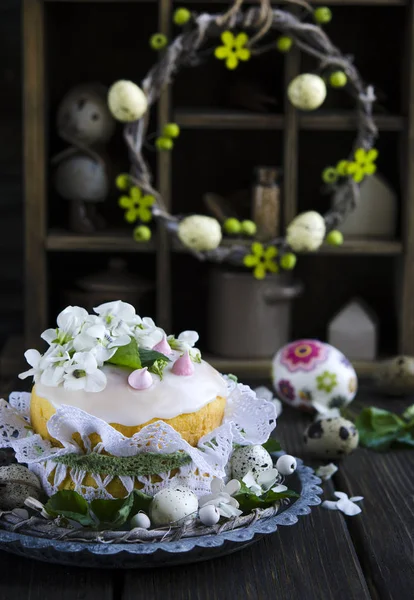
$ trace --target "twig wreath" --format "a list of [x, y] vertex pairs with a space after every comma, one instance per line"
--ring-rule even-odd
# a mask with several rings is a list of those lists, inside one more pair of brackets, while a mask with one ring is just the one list
[[[183, 26], [183, 32], [169, 44], [164, 34], [154, 34], [149, 43], [156, 50], [165, 49], [163, 56], [142, 81], [141, 88], [129, 81], [118, 81], [109, 89], [108, 104], [114, 117], [125, 123], [124, 138], [128, 147], [131, 166], [130, 173], [119, 175], [115, 184], [125, 193], [118, 201], [129, 223], [140, 223], [133, 229], [136, 242], [149, 240], [152, 232], [145, 224], [154, 219], [166, 227], [186, 250], [193, 253], [198, 259], [253, 268], [253, 275], [259, 279], [283, 269], [293, 269], [296, 262], [296, 253], [317, 251], [324, 241], [334, 245], [342, 244], [342, 234], [336, 229], [356, 206], [359, 199], [359, 184], [376, 170], [375, 161], [379, 152], [373, 147], [378, 134], [372, 113], [375, 97], [373, 87], [364, 84], [350, 57], [343, 55], [332, 43], [320, 25], [331, 20], [331, 10], [323, 6], [314, 10], [305, 0], [288, 0], [289, 3], [300, 7], [300, 14], [272, 8], [269, 0], [261, 0], [259, 7], [242, 10], [243, 0], [237, 0], [225, 14], [192, 13], [183, 7], [174, 13], [174, 23]], [[324, 75], [332, 87], [343, 88], [355, 99], [357, 107], [357, 134], [349, 156], [324, 169], [322, 177], [326, 189], [332, 196], [332, 208], [322, 216], [314, 210], [300, 214], [287, 227], [286, 236], [273, 239], [264, 245], [252, 239], [251, 247], [236, 241], [228, 246], [221, 246], [222, 234], [221, 224], [214, 218], [202, 215], [174, 216], [168, 212], [160, 194], [153, 186], [151, 171], [142, 153], [149, 120], [149, 107], [157, 101], [164, 87], [171, 83], [175, 74], [183, 67], [199, 65], [205, 55], [213, 55], [230, 69], [236, 69], [239, 63], [276, 48], [282, 52], [287, 52], [293, 44], [319, 61], [318, 72]], [[319, 74], [304, 73], [291, 80], [287, 91], [290, 102], [300, 110], [314, 110], [323, 104], [327, 93], [325, 81]], [[165, 123], [162, 135], [156, 139], [156, 147], [161, 152], [170, 151], [180, 131], [176, 123]], [[262, 37], [274, 30], [283, 34], [275, 41], [261, 45]], [[255, 225], [250, 222], [244, 233], [255, 236]], [[205, 46], [211, 39], [216, 42], [215, 48]]]

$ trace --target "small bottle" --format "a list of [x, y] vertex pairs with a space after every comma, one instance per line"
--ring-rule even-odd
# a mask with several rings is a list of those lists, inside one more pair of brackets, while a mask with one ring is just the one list
[[273, 167], [259, 167], [255, 169], [255, 183], [253, 187], [252, 200], [252, 218], [257, 227], [257, 239], [262, 242], [267, 242], [274, 238], [279, 236], [280, 230], [280, 188], [277, 182], [278, 169]]

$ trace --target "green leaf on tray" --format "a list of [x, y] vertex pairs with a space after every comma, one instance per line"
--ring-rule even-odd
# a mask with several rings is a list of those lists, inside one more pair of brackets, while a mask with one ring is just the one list
[[269, 453], [276, 452], [281, 450], [281, 446], [279, 442], [275, 439], [270, 437], [263, 445], [262, 443], [263, 448], [265, 448]]
[[126, 457], [107, 456], [93, 452], [89, 454], [80, 454], [72, 453], [59, 456], [54, 458], [54, 462], [62, 464], [94, 474], [100, 474], [118, 476], [127, 476], [152, 475], [169, 472], [191, 462], [191, 457], [186, 453], [182, 451], [175, 451], [177, 452], [164, 454], [148, 452], [138, 454], [134, 456]]
[[122, 526], [129, 518], [134, 502], [134, 495], [131, 493], [126, 499], [96, 499], [91, 501], [90, 507], [100, 524], [106, 527], [117, 528]]
[[296, 498], [300, 495], [290, 489], [283, 492], [274, 492], [271, 490], [259, 496], [251, 492], [247, 486], [242, 481], [240, 491], [233, 497], [239, 502], [240, 508], [243, 512], [248, 512], [257, 508], [265, 508], [269, 507], [280, 500], [286, 498]]
[[362, 410], [355, 420], [355, 424], [359, 433], [360, 445], [378, 451], [385, 451], [391, 448], [409, 448], [414, 447], [414, 432], [413, 423], [404, 421], [401, 417], [391, 412], [373, 407], [367, 407]]
[[48, 499], [44, 509], [54, 518], [61, 516], [78, 522], [84, 526], [91, 526], [95, 524], [95, 522], [90, 514], [88, 503], [81, 495], [74, 491], [68, 490], [61, 490]]
[[134, 337], [130, 341], [127, 345], [118, 347], [115, 353], [108, 361], [109, 363], [120, 366], [128, 367], [132, 369], [140, 369], [142, 366], [138, 345]]

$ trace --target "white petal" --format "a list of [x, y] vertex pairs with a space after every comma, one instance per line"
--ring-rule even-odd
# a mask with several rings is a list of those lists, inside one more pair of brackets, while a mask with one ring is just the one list
[[278, 477], [279, 473], [277, 469], [273, 468], [271, 468], [259, 473], [256, 480], [258, 484], [263, 485], [269, 485], [269, 487], [275, 482]]
[[80, 369], [84, 370], [88, 373], [93, 373], [97, 368], [97, 362], [95, 357], [93, 351], [87, 352], [76, 352], [73, 358], [74, 362], [78, 365]]
[[236, 494], [240, 491], [241, 487], [241, 485], [239, 481], [235, 479], [234, 479], [230, 481], [229, 481], [224, 488], [224, 491], [230, 495], [231, 496], [235, 495]]
[[40, 337], [48, 343], [51, 344], [57, 339], [57, 330], [55, 329], [47, 329], [42, 333]]
[[63, 380], [65, 371], [63, 367], [50, 367], [45, 369], [41, 375], [40, 381], [43, 385], [55, 387], [61, 384]]
[[85, 333], [93, 338], [102, 339], [104, 338], [106, 333], [107, 333], [107, 329], [103, 323], [97, 323], [85, 329]]
[[254, 389], [255, 392], [257, 397], [265, 400], [270, 401], [274, 399], [273, 393], [271, 390], [264, 386], [260, 386]]
[[88, 316], [88, 312], [84, 309], [80, 307], [74, 306], [68, 306], [58, 315], [57, 320], [57, 324], [59, 328], [67, 332], [73, 332], [79, 329], [82, 324]]
[[128, 335], [121, 335], [117, 337], [114, 337], [112, 341], [108, 344], [108, 348], [114, 348], [116, 349], [117, 347], [124, 346], [129, 344], [132, 338]]
[[334, 494], [337, 498], [348, 500], [348, 495], [346, 493], [339, 491], [335, 491]]
[[327, 464], [329, 465], [319, 466], [315, 472], [317, 476], [321, 477], [324, 481], [329, 480], [332, 476], [334, 474], [338, 471], [338, 467], [334, 464], [332, 463]]
[[88, 374], [86, 378], [85, 391], [90, 392], [99, 392], [103, 390], [106, 386], [107, 381], [105, 373], [98, 369], [91, 374]]
[[35, 368], [37, 368], [41, 360], [42, 356], [37, 350], [33, 349], [28, 349], [24, 354], [25, 357], [28, 364]]
[[351, 497], [350, 500], [352, 502], [362, 501], [365, 498], [361, 496], [354, 496], [356, 497]]
[[127, 303], [121, 301], [119, 306], [118, 304], [118, 312], [116, 313], [119, 318], [128, 323], [133, 322], [136, 315], [135, 308], [131, 304]]
[[191, 347], [193, 347], [197, 341], [198, 341], [199, 337], [198, 333], [195, 331], [189, 330], [183, 332], [179, 334], [178, 339], [181, 342], [183, 342], [187, 344]]
[[224, 490], [225, 486], [223, 480], [217, 477], [214, 477], [212, 481], [210, 486], [212, 494], [216, 494]]
[[145, 328], [149, 328], [151, 329], [156, 328], [156, 325], [152, 318], [148, 317], [144, 317], [142, 320], [142, 324], [143, 324]]
[[281, 414], [283, 410], [283, 406], [281, 401], [275, 398], [272, 401], [272, 402], [275, 406], [276, 412], [276, 417], [279, 417]]
[[32, 368], [28, 370], [24, 372], [23, 372], [18, 375], [19, 379], [26, 379], [26, 378], [31, 376], [35, 376], [35, 375], [37, 371], [33, 368]]
[[242, 511], [228, 504], [220, 504], [218, 508], [221, 515], [227, 518], [230, 518], [240, 516], [242, 513]]
[[221, 500], [218, 496], [211, 494], [210, 495], [204, 496], [200, 498], [199, 499], [199, 506], [200, 508], [207, 505], [212, 505], [217, 506], [220, 504]]
[[337, 502], [335, 501], [323, 501], [321, 505], [324, 508], [331, 510], [338, 510]]
[[362, 512], [360, 507], [349, 500], [344, 500], [342, 499], [338, 501], [337, 505], [338, 509], [346, 515], [349, 516], [354, 516]]
[[114, 301], [105, 303], [93, 308], [94, 312], [98, 314], [98, 315], [111, 313], [109, 314], [116, 314], [120, 301]]
[[240, 507], [239, 506], [239, 502], [233, 497], [229, 497], [229, 501], [228, 504], [236, 508]]
[[71, 374], [66, 374], [64, 377], [64, 381], [63, 385], [65, 389], [71, 390], [74, 391], [81, 390], [85, 388], [86, 381], [86, 377], [81, 377], [77, 378], [70, 375]]
[[280, 493], [285, 491], [289, 488], [287, 486], [280, 484], [271, 489], [273, 490], [272, 491], [276, 493]]
[[245, 483], [246, 486], [250, 488], [251, 486], [256, 485], [256, 480], [254, 476], [252, 471], [248, 471], [248, 473], [242, 478], [242, 482]]
[[96, 346], [96, 340], [85, 332], [82, 332], [74, 338], [73, 342], [73, 346], [76, 351], [80, 351], [89, 350]]

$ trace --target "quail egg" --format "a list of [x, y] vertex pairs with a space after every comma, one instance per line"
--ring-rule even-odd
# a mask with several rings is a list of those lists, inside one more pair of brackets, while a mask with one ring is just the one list
[[267, 450], [260, 445], [254, 445], [252, 446], [243, 446], [236, 449], [233, 453], [231, 459], [232, 476], [236, 479], [241, 480], [250, 470], [255, 474], [265, 471], [273, 467], [273, 462], [271, 457]]
[[358, 431], [353, 423], [341, 417], [335, 417], [316, 420], [306, 430], [304, 436], [304, 442], [309, 454], [321, 458], [339, 458], [344, 455], [349, 454], [358, 447], [359, 437]]

